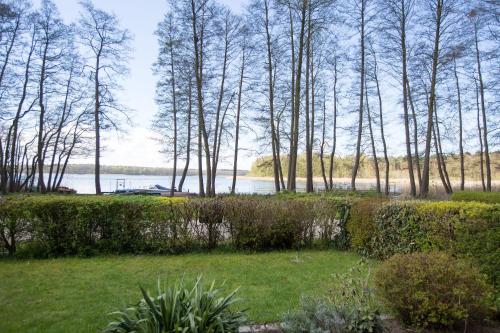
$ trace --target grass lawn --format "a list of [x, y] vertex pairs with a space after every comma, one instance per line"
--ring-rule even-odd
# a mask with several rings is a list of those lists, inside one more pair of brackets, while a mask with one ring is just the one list
[[185, 274], [186, 278], [193, 279], [202, 272], [208, 281], [215, 279], [218, 283], [226, 282], [224, 289], [230, 291], [241, 286], [238, 296], [243, 299], [240, 307], [247, 308], [250, 321], [262, 323], [280, 320], [283, 313], [297, 305], [301, 294], [312, 294], [325, 293], [333, 281], [332, 274], [345, 272], [359, 261], [359, 256], [351, 253], [330, 251], [301, 251], [297, 260], [297, 252], [276, 252], [257, 254], [218, 253], [214, 254], [190, 254], [175, 256], [128, 256], [100, 257], [88, 259], [70, 258], [48, 260], [20, 261], [0, 260], [0, 333], [17, 332], [96, 332], [103, 328], [109, 320], [108, 313], [140, 300], [139, 284], [154, 292], [158, 278], [164, 281], [173, 281]]

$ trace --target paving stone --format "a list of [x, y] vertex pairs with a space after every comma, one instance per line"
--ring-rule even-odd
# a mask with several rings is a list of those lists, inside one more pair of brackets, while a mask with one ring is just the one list
[[240, 333], [283, 333], [283, 332], [279, 326], [279, 325], [274, 324], [270, 324], [268, 325], [258, 325], [244, 326], [240, 327], [239, 332]]

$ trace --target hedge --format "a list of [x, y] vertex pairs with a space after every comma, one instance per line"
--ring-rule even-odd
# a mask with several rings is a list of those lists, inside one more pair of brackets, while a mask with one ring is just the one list
[[[407, 253], [436, 250], [449, 252], [454, 255], [473, 259], [480, 266], [481, 270], [489, 276], [491, 281], [496, 287], [500, 287], [500, 245], [500, 205], [475, 202], [451, 202], [400, 201], [387, 203], [382, 205], [373, 211], [369, 237], [365, 237], [363, 242], [354, 249], [359, 252], [380, 259], [386, 259], [397, 253]], [[360, 222], [353, 219], [347, 223], [351, 239], [364, 236], [357, 230], [362, 228], [348, 225]]]
[[492, 203], [500, 204], [500, 192], [488, 192], [466, 191], [461, 191], [459, 192], [453, 192], [451, 199], [454, 201], [474, 201], [488, 203]]
[[289, 198], [254, 196], [232, 196], [215, 198], [177, 199], [145, 197], [85, 196], [17, 196], [0, 199], [0, 240], [6, 252], [19, 257], [51, 257], [71, 255], [87, 256], [99, 253], [176, 253], [201, 249], [212, 249], [223, 244], [238, 250], [259, 251], [263, 250], [301, 248], [319, 245], [324, 247], [347, 248], [348, 244], [344, 226], [350, 204], [348, 199], [329, 197], [307, 197]]

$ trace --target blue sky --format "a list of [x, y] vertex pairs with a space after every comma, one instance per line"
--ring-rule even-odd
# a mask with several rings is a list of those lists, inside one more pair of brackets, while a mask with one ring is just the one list
[[[125, 134], [107, 134], [106, 149], [102, 154], [102, 164], [109, 165], [164, 166], [171, 165], [166, 157], [158, 152], [160, 147], [157, 142], [151, 139], [153, 135], [150, 129], [151, 120], [157, 109], [154, 100], [156, 79], [152, 72], [151, 67], [157, 56], [158, 44], [154, 32], [167, 10], [167, 0], [94, 0], [94, 6], [115, 13], [119, 19], [122, 26], [128, 29], [134, 35], [132, 57], [129, 62], [130, 68], [130, 74], [122, 83], [124, 90], [120, 95], [122, 103], [134, 110], [132, 116], [134, 124]], [[67, 23], [77, 21], [79, 17], [80, 8], [78, 0], [53, 0], [59, 9], [61, 16]], [[238, 14], [242, 9], [247, 0], [220, 0]], [[241, 158], [240, 168], [246, 169], [250, 167], [252, 159]], [[76, 160], [72, 162], [91, 162], [91, 160]]]

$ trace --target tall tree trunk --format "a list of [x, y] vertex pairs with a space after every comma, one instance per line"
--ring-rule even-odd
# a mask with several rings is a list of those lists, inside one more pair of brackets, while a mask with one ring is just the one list
[[292, 10], [289, 1], [288, 5], [290, 28], [290, 35], [291, 57], [291, 111], [290, 134], [290, 140], [288, 161], [287, 180], [287, 189], [290, 190], [292, 189], [292, 178], [293, 152], [293, 148], [295, 140], [295, 76], [295, 62], [296, 60], [295, 53], [294, 32]]
[[453, 60], [454, 64], [454, 73], [457, 92], [458, 113], [459, 119], [459, 143], [460, 165], [460, 190], [464, 191], [465, 179], [464, 155], [463, 142], [463, 127], [462, 112], [461, 93], [458, 75], [456, 63], [456, 59], [454, 56]]
[[336, 149], [337, 137], [337, 107], [338, 103], [337, 98], [337, 83], [338, 77], [337, 60], [336, 56], [334, 59], [334, 74], [333, 95], [334, 99], [333, 104], [333, 128], [332, 145], [332, 149], [330, 154], [329, 169], [329, 187], [332, 191], [333, 187], [333, 183], [334, 161]]
[[437, 0], [436, 15], [436, 27], [432, 62], [431, 83], [429, 101], [428, 105], [427, 126], [426, 140], [422, 180], [422, 186], [420, 190], [420, 195], [425, 198], [429, 192], [430, 159], [430, 152], [433, 128], [433, 119], [434, 105], [437, 76], [437, 69], [439, 61], [439, 48], [441, 33], [442, 2], [442, 0]]
[[408, 98], [410, 106], [412, 113], [413, 135], [414, 152], [413, 161], [416, 167], [419, 189], [421, 188], [422, 184], [422, 174], [420, 164], [420, 160], [418, 144], [418, 126], [415, 106], [413, 102], [409, 80], [407, 80]]
[[186, 161], [181, 178], [179, 184], [179, 191], [182, 192], [184, 183], [188, 172], [189, 168], [191, 153], [191, 135], [192, 129], [191, 131], [192, 117], [192, 81], [191, 76], [189, 80], [188, 93], [188, 116], [187, 133], [186, 156]]
[[356, 149], [356, 153], [353, 167], [352, 171], [351, 184], [351, 188], [354, 192], [356, 189], [356, 179], [360, 163], [361, 151], [361, 144], [363, 124], [364, 99], [365, 77], [365, 12], [366, 0], [361, 0], [361, 20], [360, 43], [361, 62], [360, 67], [360, 90], [359, 99], [358, 122], [357, 138]]
[[371, 112], [369, 102], [368, 93], [368, 89], [366, 85], [366, 80], [365, 82], [365, 90], [366, 108], [367, 116], [369, 131], [371, 146], [372, 150], [373, 164], [375, 172], [376, 180], [376, 189], [377, 193], [381, 193], [381, 189], [380, 174], [379, 166], [376, 149], [375, 140], [373, 132], [372, 123]]
[[174, 133], [174, 138], [173, 147], [174, 151], [173, 162], [173, 170], [170, 189], [170, 196], [174, 197], [176, 180], [177, 166], [177, 137], [178, 133], [177, 128], [177, 114], [176, 91], [175, 71], [174, 64], [174, 55], [172, 43], [172, 40], [170, 40], [170, 58], [171, 62], [170, 64], [172, 76], [171, 84], [172, 98], [173, 119]]
[[273, 71], [272, 55], [271, 44], [271, 37], [269, 29], [269, 5], [268, 0], [264, 0], [265, 12], [265, 19], [266, 39], [267, 55], [268, 85], [269, 111], [270, 112], [269, 117], [271, 136], [272, 156], [273, 168], [273, 172], [275, 188], [275, 192], [280, 192], [279, 172], [278, 168], [277, 155], [277, 150], [276, 133], [274, 115], [274, 94]]
[[437, 145], [436, 150], [437, 148], [437, 155], [439, 164], [440, 162], [442, 173], [442, 179], [444, 182], [445, 188], [448, 194], [452, 193], [452, 188], [446, 166], [446, 163], [442, 149], [441, 140], [437, 110], [437, 106], [435, 104], [434, 110], [435, 122], [434, 126], [435, 130], [435, 134]]
[[294, 115], [293, 113], [294, 120], [293, 137], [293, 141], [290, 153], [291, 155], [291, 166], [289, 176], [289, 184], [288, 189], [294, 191], [296, 190], [296, 175], [298, 151], [299, 120], [300, 108], [301, 84], [302, 68], [304, 48], [304, 44], [306, 16], [306, 12], [308, 8], [309, 0], [302, 0], [301, 21], [301, 26], [299, 38], [299, 42], [298, 59], [296, 73], [295, 86]]
[[312, 151], [311, 132], [310, 113], [310, 96], [314, 94], [313, 90], [310, 93], [311, 69], [311, 42], [312, 34], [311, 27], [312, 29], [311, 18], [311, 12], [309, 9], [308, 14], [308, 28], [306, 45], [306, 49], [305, 90], [305, 119], [306, 141], [306, 192], [313, 192], [312, 175]]
[[102, 195], [100, 180], [100, 118], [100, 107], [101, 109], [100, 100], [100, 83], [99, 79], [100, 65], [100, 60], [101, 52], [99, 51], [96, 58], [95, 79], [95, 106], [94, 111], [95, 149], [95, 185], [96, 195]]
[[403, 97], [404, 122], [406, 143], [407, 161], [409, 175], [411, 196], [416, 197], [416, 187], [414, 174], [413, 170], [414, 166], [413, 164], [411, 143], [409, 125], [408, 98], [408, 90], [407, 57], [406, 34], [406, 14], [404, 4], [402, 1], [401, 8], [403, 17], [402, 20], [403, 24], [401, 24], [401, 40], [402, 62], [402, 75]]
[[231, 194], [235, 194], [235, 190], [237, 177], [238, 157], [239, 147], [240, 118], [241, 110], [241, 103], [243, 87], [244, 76], [245, 66], [245, 46], [243, 46], [242, 51], [242, 59], [240, 73], [240, 77], [238, 89], [237, 113], [236, 116], [235, 140], [234, 154], [233, 167], [233, 176], [231, 190]]
[[[193, 38], [195, 62], [195, 66], [197, 94], [198, 118], [199, 130], [201, 131], [203, 144], [205, 154], [206, 172], [207, 174], [206, 195], [212, 195], [212, 186], [211, 182], [212, 178], [211, 172], [210, 149], [208, 140], [208, 136], [205, 124], [205, 120], [203, 104], [203, 93], [202, 89], [203, 85], [203, 68], [202, 64], [203, 58], [202, 59], [203, 54], [202, 50], [203, 44], [203, 35], [198, 37], [197, 24], [197, 12], [195, 4], [195, 0], [191, 0]], [[204, 193], [200, 191], [200, 195], [204, 195]]]
[[486, 191], [486, 187], [484, 171], [483, 145], [482, 137], [481, 118], [480, 113], [481, 115], [481, 111], [479, 99], [480, 99], [479, 94], [479, 89], [478, 85], [477, 80], [478, 79], [474, 78], [475, 84], [476, 99], [477, 119], [477, 123], [478, 135], [480, 147], [479, 155], [480, 159], [480, 173], [482, 189], [484, 191]]
[[374, 59], [374, 79], [376, 86], [378, 99], [379, 109], [379, 116], [380, 128], [382, 144], [384, 158], [385, 170], [385, 178], [384, 191], [385, 195], [389, 195], [389, 176], [390, 164], [388, 156], [387, 147], [384, 130], [383, 109], [383, 105], [381, 92], [378, 77], [378, 67], [377, 58], [375, 52], [373, 53]]
[[39, 96], [38, 96], [40, 112], [39, 116], [38, 133], [38, 145], [37, 149], [38, 161], [38, 188], [41, 193], [46, 193], [46, 186], [44, 180], [44, 158], [43, 154], [44, 142], [43, 138], [45, 118], [45, 107], [44, 100], [46, 73], [46, 67], [47, 55], [49, 44], [47, 40], [44, 47], [43, 55], [41, 61], [41, 72], [39, 84]]
[[474, 25], [475, 41], [476, 56], [478, 75], [481, 106], [483, 126], [483, 135], [484, 155], [486, 170], [486, 190], [490, 192], [492, 190], [491, 183], [491, 165], [489, 153], [488, 135], [487, 124], [486, 112], [484, 90], [484, 85], [482, 75], [481, 63], [479, 46], [478, 33], [478, 28], [477, 23]]
[[326, 171], [324, 157], [324, 151], [326, 136], [326, 96], [324, 96], [323, 99], [323, 110], [321, 138], [320, 153], [320, 157], [321, 173], [323, 180], [325, 188], [325, 190], [329, 190], [329, 186], [326, 175]]

